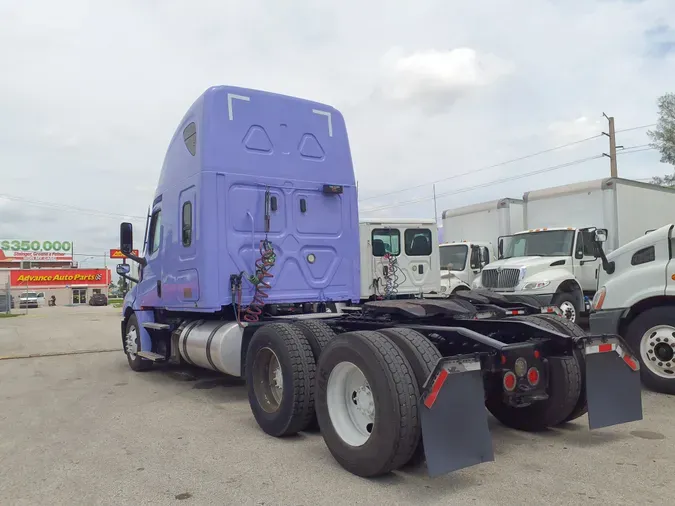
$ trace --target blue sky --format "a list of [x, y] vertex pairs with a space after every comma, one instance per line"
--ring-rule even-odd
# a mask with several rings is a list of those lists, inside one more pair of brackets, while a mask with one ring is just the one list
[[[0, 169], [3, 194], [143, 217], [151, 198], [168, 141], [185, 110], [204, 89], [213, 84], [231, 84], [265, 89], [327, 102], [343, 111], [347, 122], [360, 191], [362, 216], [433, 217], [430, 182], [602, 133], [607, 127], [603, 112], [615, 116], [618, 131], [655, 122], [657, 96], [675, 89], [675, 6], [671, 0], [478, 0], [471, 2], [432, 0], [403, 4], [380, 0], [331, 2], [252, 0], [247, 2], [162, 0], [105, 2], [38, 0], [0, 3], [0, 64], [5, 71], [0, 84]], [[607, 140], [603, 137], [540, 156], [438, 183], [438, 210], [509, 196], [516, 197], [529, 190], [609, 175], [609, 163], [606, 158], [499, 184], [488, 183], [607, 152]], [[0, 199], [0, 236], [70, 237], [81, 251], [115, 247], [119, 218], [58, 210]], [[631, 178], [647, 178], [672, 171], [650, 150], [619, 156], [619, 175]], [[627, 147], [647, 144], [646, 128], [619, 133], [618, 142]], [[404, 188], [410, 190], [377, 198], [372, 197]]]

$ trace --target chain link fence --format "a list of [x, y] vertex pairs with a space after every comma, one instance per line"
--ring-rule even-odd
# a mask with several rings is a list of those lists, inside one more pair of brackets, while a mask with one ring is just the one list
[[7, 314], [11, 313], [12, 307], [12, 300], [10, 286], [10, 282], [0, 284], [0, 314]]

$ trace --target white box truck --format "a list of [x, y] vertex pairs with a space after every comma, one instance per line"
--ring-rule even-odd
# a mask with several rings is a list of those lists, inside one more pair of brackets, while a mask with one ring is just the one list
[[591, 334], [618, 334], [624, 338], [634, 355], [639, 357], [642, 381], [648, 388], [675, 396], [675, 226], [669, 223], [628, 243], [608, 254], [606, 260], [598, 271], [598, 289], [593, 300], [593, 307], [589, 320]]
[[480, 275], [481, 269], [496, 258], [495, 253], [496, 240], [499, 236], [508, 235], [523, 229], [524, 204], [522, 200], [507, 198], [445, 211], [442, 215], [443, 223], [443, 240], [439, 248], [441, 275], [440, 293], [434, 292], [425, 292], [425, 297], [431, 298], [446, 297], [460, 290], [468, 290], [475, 278]]
[[596, 229], [605, 229], [607, 239], [604, 247], [609, 252], [671, 221], [675, 202], [675, 190], [619, 178], [608, 178], [529, 192], [524, 195], [525, 208], [524, 219], [527, 230], [498, 239], [498, 260], [486, 266], [472, 286], [488, 288], [503, 293], [517, 293], [536, 297], [542, 304], [558, 306], [572, 322], [591, 305], [585, 302], [594, 296], [597, 289], [597, 269], [600, 263], [594, 237]]
[[420, 296], [427, 292], [440, 292], [440, 268], [437, 225], [435, 220], [386, 219], [360, 220], [359, 228], [360, 242], [361, 300], [381, 298], [395, 298]]

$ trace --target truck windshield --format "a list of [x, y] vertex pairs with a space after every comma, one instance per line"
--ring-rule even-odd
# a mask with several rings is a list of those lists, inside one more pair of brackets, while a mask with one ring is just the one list
[[468, 252], [468, 246], [464, 244], [457, 244], [455, 245], [444, 245], [439, 248], [441, 269], [453, 270], [458, 271], [462, 271], [465, 269]]
[[502, 238], [501, 258], [508, 258], [528, 256], [571, 256], [574, 237], [574, 230], [555, 230], [549, 231], [535, 232], [515, 235]]
[[37, 293], [33, 292], [26, 292], [22, 294], [21, 294], [20, 298], [37, 298]]

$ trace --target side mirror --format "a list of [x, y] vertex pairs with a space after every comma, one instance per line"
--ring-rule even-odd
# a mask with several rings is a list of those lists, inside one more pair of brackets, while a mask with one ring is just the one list
[[130, 272], [130, 265], [128, 264], [118, 264], [116, 267], [116, 271], [118, 275], [122, 275], [127, 274]]
[[607, 229], [596, 229], [595, 232], [594, 237], [596, 242], [602, 243], [606, 242], [607, 238]]
[[501, 259], [503, 255], [503, 239], [501, 238], [499, 238], [498, 243], [498, 258]]
[[126, 255], [132, 252], [133, 246], [133, 228], [132, 224], [127, 222], [123, 222], [120, 226], [120, 250]]

